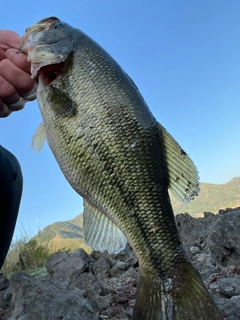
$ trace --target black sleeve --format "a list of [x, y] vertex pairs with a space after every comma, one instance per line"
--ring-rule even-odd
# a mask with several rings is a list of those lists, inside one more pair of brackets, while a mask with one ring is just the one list
[[5, 259], [11, 243], [14, 231], [18, 213], [22, 193], [23, 183], [23, 179], [20, 165], [14, 155], [0, 145], [0, 270]]

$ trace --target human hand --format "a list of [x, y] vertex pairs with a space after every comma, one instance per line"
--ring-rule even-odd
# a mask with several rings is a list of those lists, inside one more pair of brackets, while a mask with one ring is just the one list
[[6, 117], [12, 113], [13, 111], [17, 111], [22, 109], [27, 101], [30, 101], [36, 99], [36, 90], [37, 84], [35, 80], [31, 79], [30, 74], [30, 64], [27, 60], [27, 56], [21, 53], [17, 53], [21, 37], [14, 32], [7, 30], [0, 30], [0, 117]]

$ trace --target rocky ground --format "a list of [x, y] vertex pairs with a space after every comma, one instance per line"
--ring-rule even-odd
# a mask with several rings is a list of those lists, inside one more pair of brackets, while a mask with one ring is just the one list
[[[81, 249], [72, 253], [62, 252], [53, 254], [47, 262], [46, 267], [49, 276], [39, 277], [32, 277], [22, 272], [15, 272], [8, 281], [2, 274], [0, 278], [0, 319], [21, 320], [98, 320], [111, 319], [126, 320], [132, 318], [138, 273], [138, 262], [132, 250], [127, 246], [125, 250], [117, 255], [102, 254], [97, 252], [88, 255]], [[176, 215], [176, 221], [187, 256], [199, 271], [208, 289], [212, 295], [224, 319], [231, 320], [240, 320], [240, 208], [220, 210], [218, 216], [208, 212], [204, 212], [204, 217], [196, 219], [187, 214]]]

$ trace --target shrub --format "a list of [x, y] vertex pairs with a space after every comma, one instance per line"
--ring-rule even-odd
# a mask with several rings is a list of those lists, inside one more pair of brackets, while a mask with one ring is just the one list
[[22, 236], [21, 239], [16, 240], [11, 246], [10, 250], [6, 258], [3, 266], [1, 272], [8, 276], [12, 273], [16, 271], [26, 271], [32, 269], [39, 268], [43, 267], [45, 263], [49, 256], [49, 252], [47, 248], [39, 244], [37, 240], [33, 238], [29, 240], [29, 237], [25, 236]]

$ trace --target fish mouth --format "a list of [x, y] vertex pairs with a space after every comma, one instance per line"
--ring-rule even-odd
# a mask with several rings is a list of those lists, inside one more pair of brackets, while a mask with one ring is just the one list
[[[67, 63], [63, 62], [62, 63], [43, 66], [38, 70], [35, 78], [38, 80], [40, 78], [41, 78], [41, 82], [43, 86], [47, 86], [51, 84], [57, 77], [63, 73], [66, 68]], [[38, 90], [40, 90], [39, 88]]]

